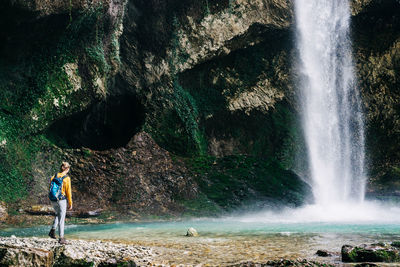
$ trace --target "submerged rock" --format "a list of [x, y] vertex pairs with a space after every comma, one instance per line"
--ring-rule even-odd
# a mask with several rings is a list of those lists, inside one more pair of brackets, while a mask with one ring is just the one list
[[380, 243], [378, 244], [373, 244], [369, 245], [363, 244], [359, 246], [354, 247], [349, 245], [344, 245], [341, 250], [342, 260], [344, 262], [400, 262], [400, 253], [399, 248], [389, 245]]
[[199, 235], [196, 229], [195, 229], [191, 227], [187, 230], [187, 232], [186, 236], [191, 237], [195, 237], [199, 236]]
[[332, 256], [332, 254], [325, 250], [319, 250], [315, 253], [319, 256], [322, 257], [327, 257]]
[[142, 266], [148, 264], [153, 255], [152, 248], [139, 247], [108, 242], [96, 241], [92, 242], [79, 240], [68, 240], [68, 245], [60, 245], [56, 240], [39, 238], [0, 238], [0, 266]]

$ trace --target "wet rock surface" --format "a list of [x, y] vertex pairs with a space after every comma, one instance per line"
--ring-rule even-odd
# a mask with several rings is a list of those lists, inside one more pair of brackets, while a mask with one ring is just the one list
[[355, 247], [348, 245], [344, 245], [341, 250], [342, 260], [344, 262], [400, 262], [400, 252], [399, 248], [388, 244], [379, 243], [377, 244], [369, 244], [371, 245], [363, 244]]
[[385, 200], [397, 199], [399, 195], [400, 157], [398, 147], [393, 145], [399, 143], [400, 119], [400, 114], [398, 109], [400, 96], [399, 92], [400, 48], [400, 19], [399, 14], [400, 2], [391, 0], [385, 1], [356, 0], [352, 2], [362, 3], [366, 8], [352, 19], [353, 43], [355, 50], [355, 60], [357, 72], [357, 77], [363, 101], [366, 124], [366, 133], [368, 152], [370, 159], [373, 164], [370, 172], [370, 180], [367, 193], [372, 198], [381, 198]]
[[98, 241], [93, 242], [78, 240], [68, 240], [68, 245], [59, 245], [57, 241], [49, 239], [37, 238], [0, 238], [0, 265], [9, 266], [123, 266], [145, 266], [150, 262], [154, 253], [151, 248], [127, 245]]
[[139, 212], [144, 211], [161, 214], [179, 212], [182, 208], [175, 202], [173, 198], [190, 198], [196, 195], [197, 186], [190, 176], [182, 163], [174, 162], [168, 151], [158, 146], [146, 132], [140, 132], [133, 137], [126, 147], [104, 151], [95, 151], [87, 149], [80, 149], [67, 151], [66, 156], [73, 166], [71, 173], [73, 187], [79, 192], [74, 197], [75, 206], [86, 211], [91, 211], [110, 206], [112, 203], [117, 205], [120, 210]]
[[316, 252], [316, 256], [317, 255], [321, 257], [327, 257], [332, 256], [332, 254], [326, 250], [319, 250]]

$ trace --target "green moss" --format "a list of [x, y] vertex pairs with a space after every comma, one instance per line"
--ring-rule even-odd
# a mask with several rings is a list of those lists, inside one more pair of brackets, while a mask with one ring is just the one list
[[92, 65], [97, 67], [99, 71], [99, 73], [103, 75], [107, 74], [110, 70], [110, 66], [106, 60], [104, 51], [103, 46], [101, 42], [85, 48], [85, 51], [88, 58], [88, 62]]
[[[101, 20], [102, 8], [94, 8], [83, 13], [72, 14], [69, 19], [62, 15], [50, 17], [52, 21], [32, 20], [34, 25], [28, 29], [37, 30], [39, 36], [30, 40], [24, 46], [26, 51], [12, 51], [13, 47], [7, 47], [9, 55], [2, 57], [0, 61], [0, 142], [7, 142], [0, 147], [0, 157], [2, 163], [0, 167], [0, 199], [7, 201], [14, 201], [26, 197], [33, 183], [32, 166], [36, 159], [37, 154], [42, 148], [42, 144], [48, 144], [49, 140], [41, 137], [40, 133], [50, 122], [80, 110], [90, 101], [90, 94], [73, 91], [64, 67], [65, 63], [85, 63], [91, 66], [95, 65], [99, 72], [104, 73], [108, 71], [104, 53], [101, 44], [104, 34], [105, 21]], [[40, 32], [52, 31], [45, 38], [41, 38]], [[25, 35], [16, 31], [9, 34], [20, 35]], [[25, 29], [15, 28], [22, 31]]]
[[172, 90], [164, 93], [161, 98], [173, 105], [170, 109], [166, 109], [158, 120], [161, 126], [156, 129], [148, 125], [146, 129], [150, 131], [158, 143], [169, 150], [182, 155], [205, 154], [207, 150], [207, 144], [203, 129], [199, 126], [200, 116], [198, 104], [192, 95], [180, 85], [177, 73], [176, 64], [182, 63], [186, 60], [179, 52], [179, 22], [176, 16], [173, 20], [174, 29], [171, 40], [171, 48], [172, 54], [169, 60], [169, 64], [171, 71]]
[[6, 145], [4, 145], [0, 151], [0, 160], [2, 163], [0, 166], [0, 200], [8, 202], [12, 202], [27, 197], [33, 182], [31, 167], [36, 157], [37, 152], [41, 149], [44, 139], [40, 137], [27, 137], [25, 138], [8, 138]]
[[178, 115], [176, 110], [168, 110], [159, 117], [160, 126], [156, 128], [156, 129], [146, 124], [144, 127], [144, 131], [151, 133], [157, 143], [166, 149], [180, 155], [184, 155], [188, 156], [196, 153], [196, 147], [191, 135], [190, 130], [186, 129], [186, 124], [181, 119]]
[[214, 201], [210, 200], [207, 196], [202, 193], [195, 198], [196, 199], [182, 200], [177, 200], [176, 202], [181, 205], [185, 208], [184, 213], [183, 211], [182, 216], [194, 217], [205, 216], [211, 216], [220, 215], [223, 211], [223, 209], [217, 205]]
[[[60, 18], [56, 27], [57, 32], [49, 36], [49, 40], [32, 40], [32, 44], [27, 44], [27, 50], [32, 49], [34, 53], [26, 55], [23, 61], [0, 61], [0, 108], [3, 112], [0, 116], [4, 120], [9, 120], [13, 123], [19, 121], [19, 127], [27, 133], [41, 130], [51, 121], [81, 109], [84, 104], [88, 102], [87, 95], [72, 92], [72, 87], [64, 68], [65, 63], [77, 62], [78, 54], [87, 53], [88, 61], [93, 60], [92, 64], [97, 64], [100, 71], [105, 71], [104, 56], [98, 48], [97, 36], [93, 33], [93, 29], [98, 23], [99, 10], [95, 10], [76, 15], [74, 20], [68, 25]], [[37, 22], [37, 28], [48, 27]], [[88, 50], [83, 49], [88, 46]]]
[[206, 16], [210, 15], [211, 11], [210, 13], [209, 3], [208, 0], [205, 0], [205, 8], [204, 6], [205, 12], [204, 10], [205, 16]]
[[111, 37], [111, 52], [110, 52], [112, 60], [113, 60], [119, 64], [121, 64], [121, 60], [119, 52], [119, 47], [120, 47], [118, 38], [117, 37], [115, 33], [113, 33]]
[[180, 86], [176, 78], [174, 81], [174, 107], [181, 121], [184, 123], [185, 129], [191, 138], [196, 152], [202, 155], [206, 153], [207, 149], [205, 138], [199, 126], [199, 119], [200, 121], [199, 113], [196, 102], [190, 93], [186, 91]]
[[208, 199], [213, 201], [220, 206], [227, 209], [235, 208], [247, 202], [257, 199], [269, 199], [286, 204], [301, 205], [305, 200], [307, 196], [310, 192], [308, 187], [292, 172], [284, 170], [280, 164], [274, 160], [270, 159], [264, 159], [243, 155], [234, 155], [221, 158], [217, 158], [209, 156], [203, 157], [198, 157], [186, 160], [190, 169], [197, 177], [197, 181], [202, 192]]
[[373, 250], [362, 248], [356, 247], [348, 254], [347, 261], [350, 262], [361, 262], [365, 261], [370, 262], [394, 262], [398, 260], [399, 259], [395, 251], [386, 249], [381, 249]]

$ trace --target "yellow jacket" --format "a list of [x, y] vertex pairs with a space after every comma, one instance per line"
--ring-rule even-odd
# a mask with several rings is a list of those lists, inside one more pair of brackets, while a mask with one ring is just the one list
[[[66, 196], [70, 207], [71, 205], [72, 207], [72, 199], [71, 184], [71, 180], [69, 176], [67, 176], [63, 181], [61, 193], [65, 196]], [[59, 178], [63, 176], [62, 175], [61, 173], [57, 173], [57, 177]], [[53, 180], [54, 176], [52, 176], [50, 183]]]

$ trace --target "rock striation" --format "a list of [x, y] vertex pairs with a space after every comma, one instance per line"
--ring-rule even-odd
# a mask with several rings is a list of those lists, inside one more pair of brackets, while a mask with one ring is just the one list
[[59, 245], [57, 241], [51, 239], [35, 238], [0, 238], [0, 266], [47, 266], [45, 267], [55, 266], [144, 266], [148, 265], [151, 261], [154, 251], [150, 248], [119, 244], [109, 242], [95, 241], [69, 240], [67, 245]]

